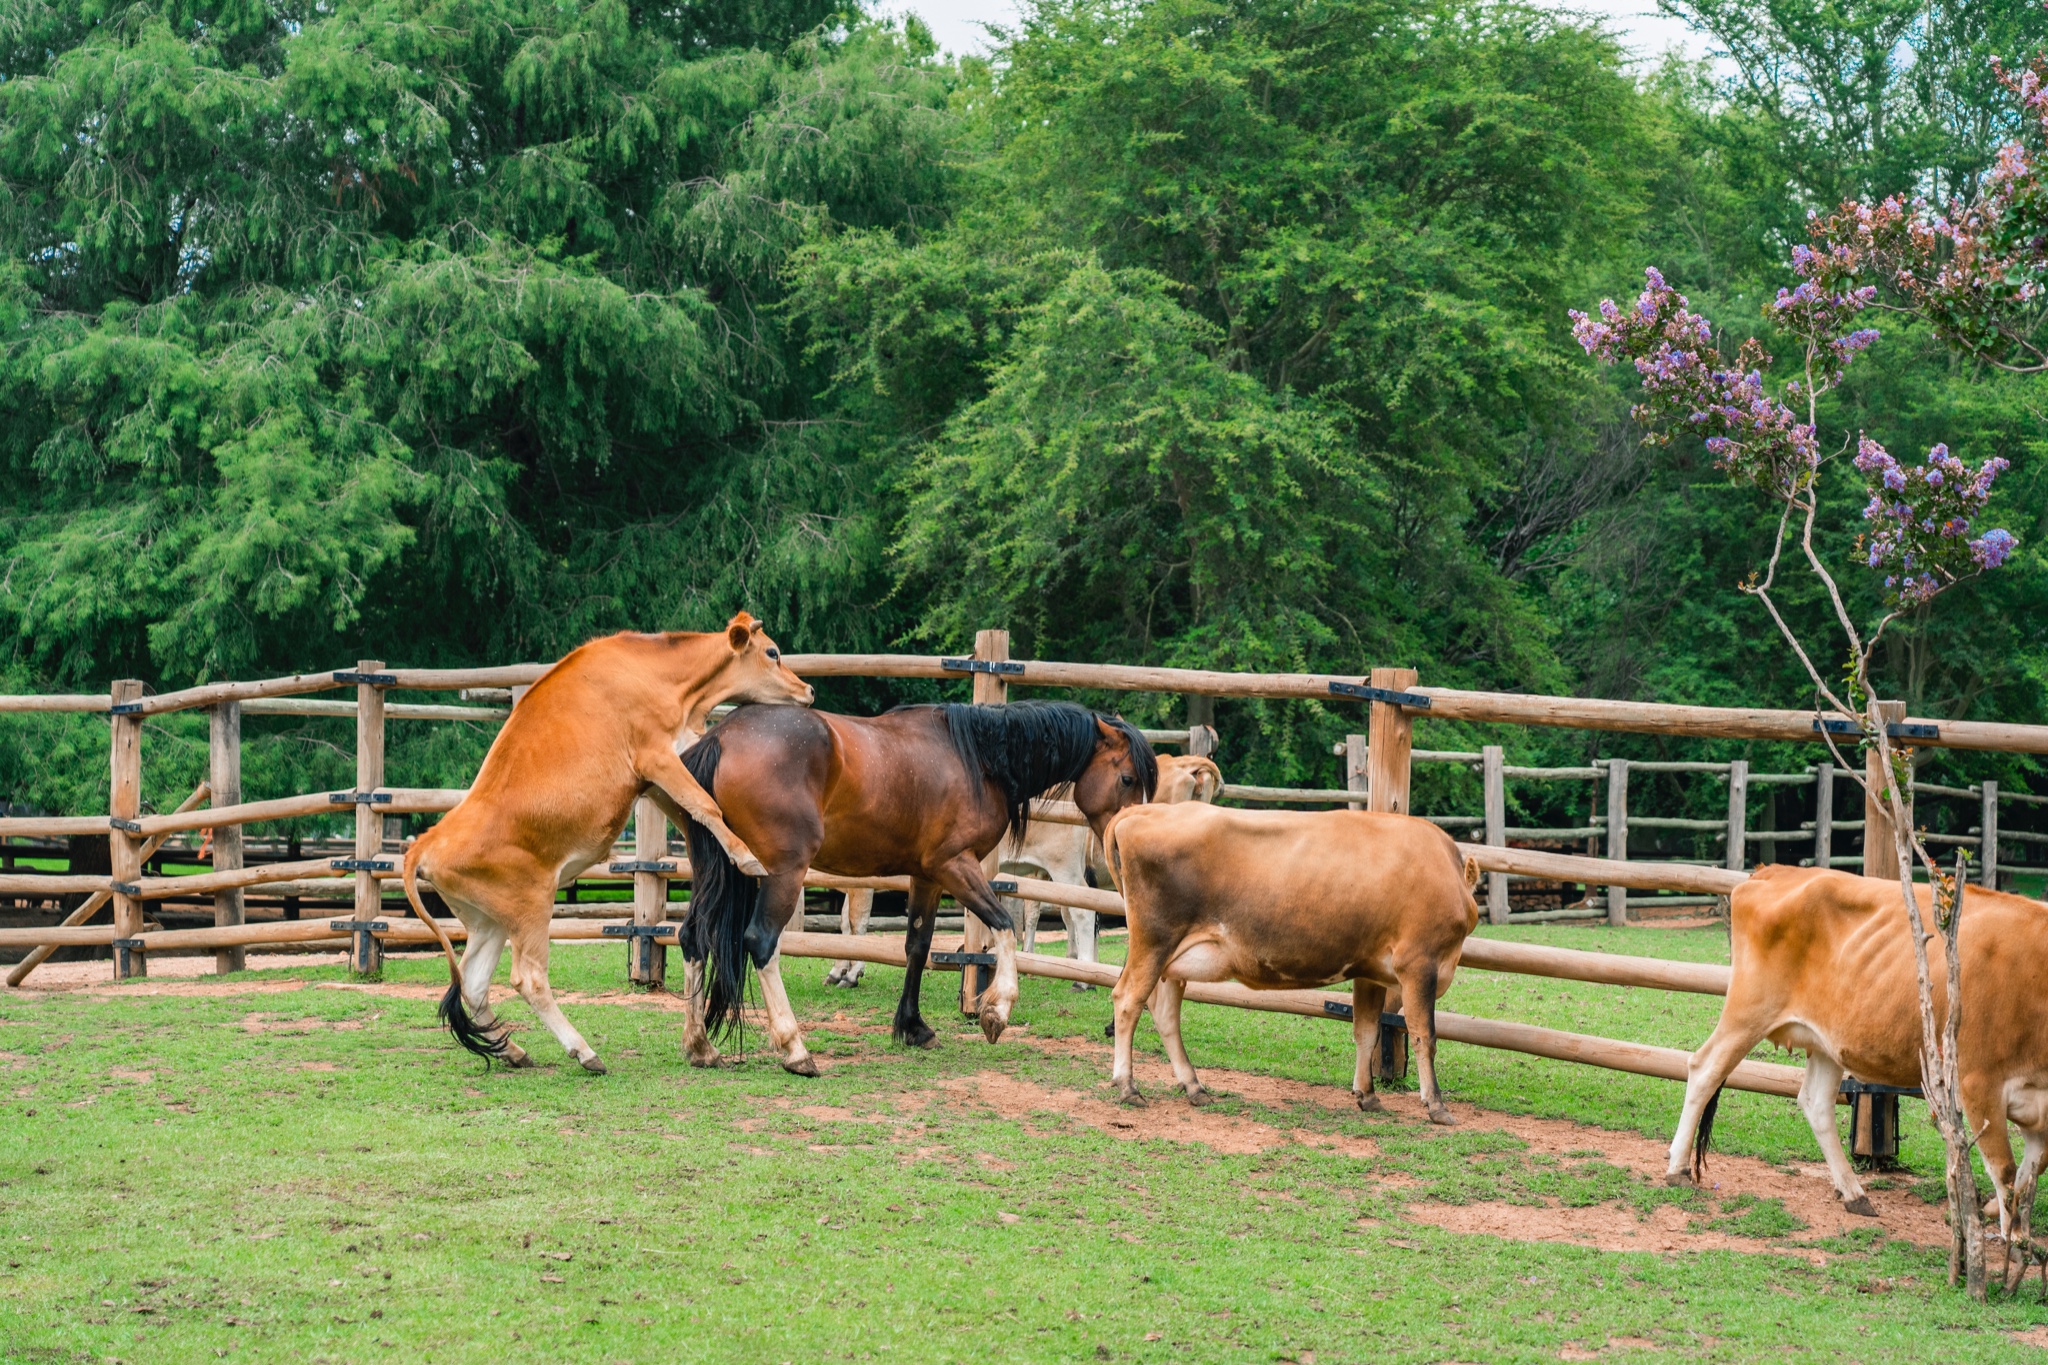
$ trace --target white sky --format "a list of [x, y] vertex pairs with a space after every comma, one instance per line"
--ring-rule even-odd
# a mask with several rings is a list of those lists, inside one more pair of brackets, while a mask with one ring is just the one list
[[[1706, 55], [1708, 45], [1679, 22], [1656, 13], [1652, 0], [1537, 0], [1551, 8], [1581, 12], [1605, 19], [1639, 60], [1653, 62], [1674, 46], [1697, 58]], [[989, 45], [980, 23], [1013, 24], [1018, 10], [1014, 0], [883, 0], [878, 9], [891, 14], [916, 13], [929, 25], [942, 48], [953, 53], [985, 52]]]

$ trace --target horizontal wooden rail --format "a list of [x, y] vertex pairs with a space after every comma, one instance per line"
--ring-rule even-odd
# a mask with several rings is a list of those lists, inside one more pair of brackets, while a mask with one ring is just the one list
[[1460, 843], [1459, 852], [1474, 859], [1482, 871], [1511, 873], [1552, 880], [1655, 890], [1659, 889], [1702, 894], [1729, 894], [1747, 879], [1747, 874], [1723, 868], [1668, 862], [1638, 862], [1555, 854], [1531, 850]]
[[1519, 942], [1468, 937], [1461, 951], [1461, 965], [1483, 970], [1591, 983], [1726, 996], [1732, 969], [1720, 964], [1685, 962], [1556, 948]]
[[[510, 717], [510, 707], [499, 707], [390, 703], [384, 707], [386, 720], [412, 720], [500, 722]], [[242, 704], [243, 714], [247, 716], [287, 716], [353, 718], [358, 714], [358, 703], [351, 701], [284, 698], [255, 700]]]
[[8, 873], [0, 873], [0, 895], [23, 895], [52, 896], [76, 894], [112, 893], [112, 879], [106, 875], [55, 875]]
[[32, 816], [0, 818], [0, 837], [51, 838], [108, 834], [111, 829], [108, 815], [53, 817]]
[[[334, 796], [352, 796], [347, 792], [321, 792], [170, 815], [146, 816], [136, 821], [144, 835], [254, 823], [320, 814], [355, 816], [353, 802], [334, 802]], [[379, 788], [375, 794], [389, 795], [390, 801], [374, 803], [378, 812], [391, 814], [451, 811], [467, 794], [466, 789]]]
[[112, 705], [111, 694], [13, 694], [0, 696], [0, 713], [106, 713]]
[[[1687, 1079], [1690, 1055], [1683, 1051], [1510, 1022], [1464, 1016], [1439, 1010], [1436, 1015], [1438, 1035], [1445, 1040], [1591, 1065], [1682, 1082]], [[1349, 1022], [1329, 1005], [1349, 1006], [1349, 996], [1314, 990], [1256, 991], [1235, 983], [1188, 983], [1185, 996], [1188, 1001]], [[786, 932], [781, 937], [781, 952], [788, 956], [863, 961], [900, 967], [905, 963], [904, 941], [870, 937]], [[1019, 973], [1113, 987], [1120, 972], [1116, 966], [1019, 952], [1017, 959]], [[1729, 1088], [1790, 1097], [1796, 1096], [1805, 1073], [1798, 1067], [1744, 1060], [1724, 1083]]]

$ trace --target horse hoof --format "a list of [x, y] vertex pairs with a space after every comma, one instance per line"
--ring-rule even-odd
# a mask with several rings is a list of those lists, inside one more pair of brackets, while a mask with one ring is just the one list
[[997, 1043], [1007, 1027], [1006, 1021], [993, 1010], [985, 1010], [980, 1014], [979, 1023], [986, 1040], [991, 1044]]
[[601, 1075], [608, 1074], [607, 1069], [601, 1061], [594, 1053], [585, 1057], [578, 1059], [583, 1069], [592, 1074]]
[[1664, 1184], [1669, 1187], [1678, 1188], [1690, 1188], [1695, 1187], [1695, 1181], [1689, 1173], [1681, 1171], [1667, 1173], [1664, 1179]]
[[1457, 1126], [1458, 1121], [1445, 1105], [1438, 1104], [1427, 1108], [1428, 1117], [1431, 1123], [1444, 1126]]
[[686, 1059], [691, 1067], [704, 1068], [716, 1067], [722, 1059], [721, 1054], [714, 1048], [708, 1047], [701, 1052], [686, 1052]]
[[936, 1045], [937, 1034], [927, 1025], [920, 1020], [912, 1027], [898, 1028], [895, 1032], [895, 1039], [906, 1046], [923, 1049], [928, 1049]]
[[1354, 1097], [1359, 1111], [1367, 1113], [1385, 1113], [1384, 1103], [1376, 1093], [1364, 1093], [1354, 1092]]
[[808, 1055], [794, 1062], [784, 1061], [782, 1065], [784, 1070], [795, 1075], [812, 1078], [819, 1076], [820, 1072], [813, 1057]]
[[1844, 1207], [1845, 1212], [1859, 1216], [1875, 1218], [1879, 1215], [1867, 1195], [1860, 1195], [1856, 1198], [1845, 1202]]
[[1199, 1086], [1185, 1092], [1190, 1107], [1206, 1107], [1216, 1103], [1216, 1097]]

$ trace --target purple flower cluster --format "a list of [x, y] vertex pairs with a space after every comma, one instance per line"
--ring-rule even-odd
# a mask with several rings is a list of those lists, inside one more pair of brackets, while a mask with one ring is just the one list
[[2000, 528], [1970, 538], [1971, 526], [1988, 501], [1995, 480], [2009, 465], [2003, 458], [1989, 458], [1974, 472], [1942, 444], [1932, 448], [1924, 465], [1902, 466], [1876, 440], [1862, 438], [1854, 463], [1865, 477], [1870, 497], [1862, 515], [1873, 527], [1863, 542], [1867, 565], [1885, 573], [1885, 589], [1899, 606], [1923, 604], [1962, 576], [2002, 566], [2016, 544], [2014, 536]]
[[[1644, 401], [1633, 409], [1635, 418], [1653, 431], [1652, 440], [1669, 441], [1659, 428], [1681, 427], [1701, 437], [1720, 468], [1785, 495], [1803, 484], [1818, 466], [1819, 452], [1813, 429], [1766, 391], [1761, 371], [1771, 361], [1754, 342], [1746, 343], [1730, 367], [1713, 344], [1711, 324], [1690, 310], [1688, 299], [1671, 288], [1657, 269], [1646, 269], [1646, 287], [1630, 310], [1603, 299], [1598, 318], [1573, 310], [1573, 334], [1588, 353], [1610, 363], [1629, 358], [1642, 378]], [[1788, 305], [1795, 316], [1839, 305], [1816, 297]], [[1847, 354], [1862, 350], [1876, 334], [1867, 340], [1855, 339]]]

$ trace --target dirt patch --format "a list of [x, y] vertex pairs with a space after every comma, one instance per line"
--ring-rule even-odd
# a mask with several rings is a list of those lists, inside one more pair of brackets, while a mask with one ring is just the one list
[[[1876, 1225], [1889, 1236], [1925, 1246], [1945, 1246], [1948, 1234], [1940, 1209], [1899, 1188], [1869, 1191], [1879, 1215], [1875, 1220], [1847, 1215], [1835, 1197], [1824, 1165], [1780, 1168], [1749, 1157], [1713, 1156], [1705, 1179], [1708, 1192], [1721, 1200], [1739, 1193], [1783, 1200], [1787, 1211], [1808, 1225], [1802, 1240], [1821, 1239]], [[1218, 1151], [1249, 1152], [1289, 1142], [1333, 1144], [1338, 1150], [1371, 1155], [1369, 1137], [1339, 1139], [1306, 1132], [1285, 1133], [1264, 1123], [1191, 1108], [1180, 1098], [1164, 1061], [1140, 1058], [1135, 1063], [1137, 1082], [1151, 1100], [1145, 1109], [1125, 1110], [1104, 1096], [1065, 1091], [1066, 1100], [1037, 1100], [1036, 1108], [1059, 1112], [1115, 1136], [1209, 1142]], [[1568, 1241], [1611, 1249], [1663, 1249], [1658, 1238], [1674, 1239], [1676, 1249], [1726, 1247], [1758, 1251], [1758, 1242], [1715, 1233], [1683, 1234], [1684, 1216], [1668, 1206], [1647, 1224], [1638, 1224], [1634, 1213], [1616, 1208], [1578, 1210], [1502, 1205], [1415, 1205], [1408, 1216], [1453, 1230], [1485, 1232], [1519, 1241]], [[1506, 1114], [1452, 1101], [1452, 1112], [1466, 1127], [1506, 1131], [1538, 1152], [1557, 1157], [1597, 1149], [1607, 1160], [1652, 1180], [1662, 1180], [1668, 1148], [1656, 1140], [1567, 1121]], [[1199, 1072], [1207, 1088], [1276, 1109], [1306, 1103], [1341, 1112], [1356, 1109], [1348, 1087], [1317, 1085], [1219, 1068]], [[1042, 1050], [1096, 1058], [1108, 1074], [1110, 1048], [1084, 1038], [1028, 1040]], [[1387, 1110], [1419, 1125], [1425, 1120], [1418, 1095], [1385, 1092]], [[981, 1097], [1003, 1112], [1024, 1102], [1024, 1092], [996, 1085], [983, 1090]], [[994, 1076], [1014, 1087], [1022, 1084], [986, 1071], [975, 1082]], [[1610, 1215], [1617, 1220], [1611, 1227], [1596, 1220]]]
[[2015, 1341], [2021, 1344], [2048, 1351], [2048, 1326], [2038, 1326], [2024, 1331], [2017, 1331], [2007, 1334]]
[[[104, 960], [41, 964], [18, 988], [25, 993], [107, 989], [150, 994], [179, 994], [178, 990], [162, 991], [152, 988], [162, 981], [182, 982], [216, 975], [213, 954], [189, 956], [150, 956], [147, 965], [148, 977], [130, 984], [115, 985], [111, 980], [111, 962]], [[343, 952], [291, 955], [290, 967], [294, 969], [311, 966], [347, 965], [349, 957]], [[252, 989], [274, 988], [298, 989], [304, 982], [274, 983], [266, 981], [259, 985], [214, 981], [211, 993], [242, 993]], [[283, 966], [273, 959], [270, 965]]]
[[1669, 1205], [1656, 1208], [1645, 1221], [1633, 1211], [1613, 1204], [1579, 1208], [1516, 1205], [1493, 1201], [1460, 1205], [1410, 1203], [1406, 1218], [1456, 1233], [1489, 1235], [1514, 1241], [1567, 1243], [1610, 1251], [1674, 1252], [1679, 1251], [1725, 1250], [1799, 1255], [1816, 1265], [1824, 1265], [1827, 1257], [1821, 1250], [1778, 1247], [1718, 1232], [1687, 1232], [1688, 1214]]

